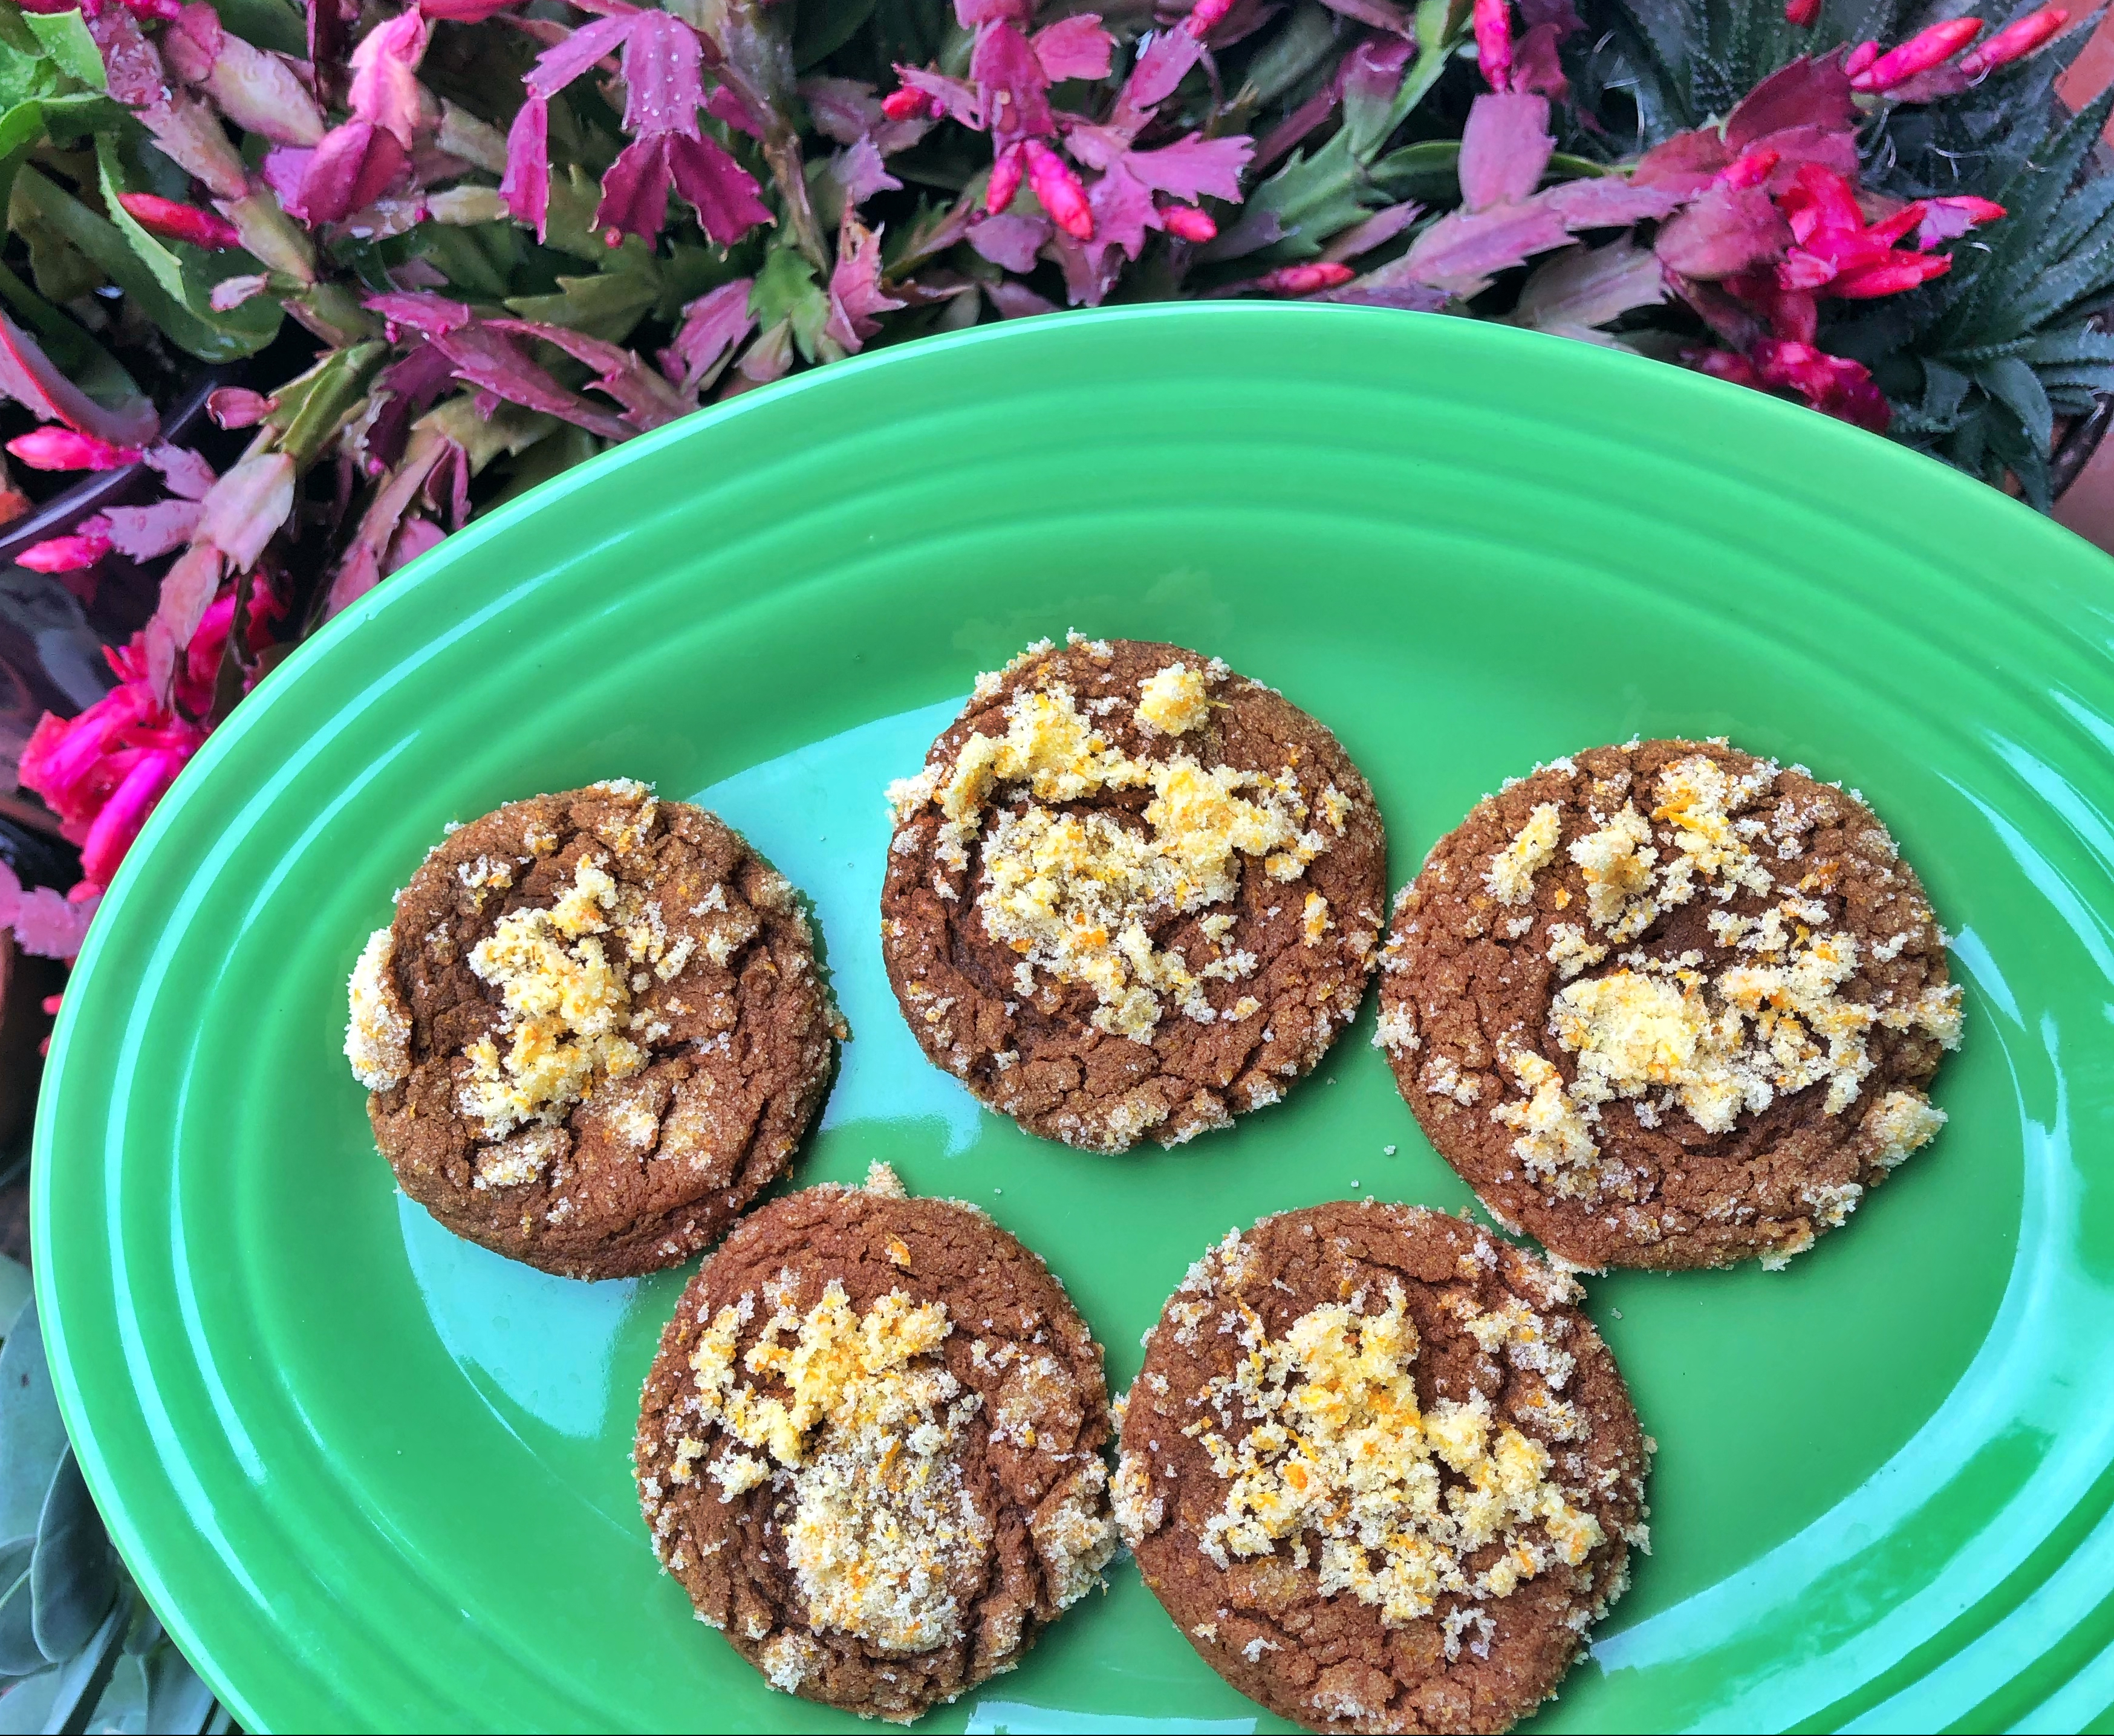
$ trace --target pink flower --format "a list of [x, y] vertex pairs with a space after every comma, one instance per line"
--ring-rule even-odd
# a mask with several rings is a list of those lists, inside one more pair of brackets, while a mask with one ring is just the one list
[[1823, 352], [1807, 344], [1766, 338], [1757, 341], [1749, 353], [1764, 385], [1798, 392], [1812, 408], [1877, 433], [1883, 433], [1891, 420], [1891, 408], [1862, 364]]
[[1755, 145], [1744, 152], [1716, 176], [1716, 185], [1730, 188], [1750, 187], [1766, 182], [1782, 158], [1778, 150], [1765, 145]]
[[1851, 77], [1852, 88], [1870, 94], [1888, 91], [1952, 58], [1979, 34], [1983, 26], [1981, 20], [1967, 16], [1930, 25], [1893, 49], [1882, 54]]
[[1169, 233], [1188, 242], [1202, 243], [1213, 240], [1218, 233], [1217, 225], [1209, 214], [1196, 206], [1161, 201], [1156, 206], [1163, 226]]
[[370, 31], [353, 51], [350, 62], [354, 73], [346, 99], [355, 115], [389, 131], [407, 151], [414, 147], [421, 110], [420, 89], [415, 73], [428, 48], [428, 30], [423, 16], [416, 9], [397, 15]]
[[936, 115], [938, 105], [927, 93], [905, 85], [891, 93], [881, 101], [882, 112], [888, 119], [899, 122], [931, 118]]
[[291, 197], [281, 197], [288, 213], [309, 225], [336, 222], [368, 205], [386, 194], [408, 166], [408, 153], [393, 132], [363, 118], [355, 118], [329, 131], [312, 153], [302, 153], [300, 178]]
[[1787, 0], [1783, 11], [1786, 21], [1796, 28], [1809, 28], [1816, 21], [1821, 7], [1821, 0]]
[[236, 248], [240, 241], [236, 227], [223, 218], [199, 208], [148, 193], [119, 193], [118, 204], [144, 228], [152, 234], [189, 243], [213, 251]]
[[2006, 25], [1970, 52], [1959, 63], [1958, 71], [1971, 78], [2032, 54], [2061, 33], [2069, 21], [2070, 12], [2061, 6], [2046, 5]]
[[1502, 92], [1510, 89], [1512, 82], [1512, 44], [1510, 0], [1474, 0], [1472, 18], [1479, 65], [1492, 90]]
[[1023, 140], [1023, 151], [1028, 183], [1046, 212], [1059, 229], [1081, 240], [1090, 239], [1094, 231], [1093, 218], [1082, 181], [1075, 171], [1038, 138]]
[[272, 401], [254, 391], [238, 387], [224, 387], [213, 392], [208, 398], [207, 410], [217, 425], [226, 430], [253, 426], [270, 413]]
[[1219, 25], [1231, 11], [1235, 0], [1197, 0], [1183, 22], [1183, 29], [1193, 38], [1201, 40]]
[[1851, 49], [1843, 63], [1844, 72], [1853, 82], [1869, 68], [1878, 57], [1879, 48], [1877, 41], [1867, 40], [1857, 44]]
[[1250, 287], [1264, 293], [1292, 296], [1308, 295], [1343, 286], [1357, 274], [1350, 266], [1338, 263], [1320, 262], [1278, 268], [1253, 280]]
[[1830, 294], [1842, 299], [1874, 299], [1910, 290], [1950, 270], [1951, 259], [1944, 255], [1897, 251], [1883, 261], [1841, 274], [1829, 285]]
[[1004, 212], [1017, 195], [1024, 176], [1023, 148], [1018, 144], [1001, 149], [995, 160], [986, 195], [986, 211], [995, 215]]
[[80, 470], [106, 471], [140, 461], [144, 453], [137, 447], [115, 445], [96, 437], [48, 424], [7, 442], [7, 451], [31, 469], [48, 471]]
[[85, 880], [107, 886], [154, 808], [196, 749], [194, 746], [182, 749], [172, 747], [135, 750], [119, 757], [127, 761], [121, 779], [89, 826], [81, 841], [82, 870]]
[[547, 143], [547, 99], [532, 94], [522, 105], [510, 127], [506, 144], [506, 167], [498, 190], [515, 222], [534, 227], [539, 242], [546, 238], [550, 175]]
[[30, 547], [15, 557], [16, 563], [32, 570], [49, 574], [80, 570], [93, 566], [111, 547], [111, 540], [94, 519], [86, 520], [75, 534], [48, 539]]

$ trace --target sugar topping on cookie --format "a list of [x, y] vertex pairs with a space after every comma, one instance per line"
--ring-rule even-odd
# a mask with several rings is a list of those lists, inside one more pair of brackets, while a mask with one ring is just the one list
[[384, 927], [371, 934], [355, 966], [349, 983], [350, 1015], [345, 1049], [356, 1079], [370, 1091], [388, 1090], [400, 1083], [410, 1073], [410, 1042], [412, 1026], [392, 980], [393, 939], [391, 929]]
[[[788, 1559], [813, 1624], [851, 1633], [889, 1651], [924, 1651], [963, 1638], [959, 1596], [991, 1542], [991, 1523], [965, 1486], [953, 1454], [961, 1428], [981, 1406], [932, 1354], [954, 1329], [943, 1302], [914, 1303], [899, 1289], [880, 1298], [861, 1316], [851, 1308], [842, 1285], [835, 1280], [803, 1315], [780, 1293], [764, 1331], [739, 1363], [749, 1374], [776, 1376], [790, 1392], [783, 1400], [739, 1380], [734, 1351], [741, 1326], [757, 1306], [753, 1294], [717, 1312], [693, 1357], [701, 1418], [719, 1421], [745, 1453], [730, 1445], [702, 1469], [729, 1500], [771, 1477], [774, 1466], [789, 1474], [791, 1508], [785, 1521]], [[678, 1441], [676, 1481], [688, 1481], [692, 1458]]]
[[[1547, 1030], [1577, 1064], [1568, 1087], [1543, 1055], [1517, 1043], [1500, 1056], [1518, 1092], [1492, 1109], [1493, 1118], [1520, 1131], [1513, 1148], [1529, 1172], [1563, 1193], [1595, 1194], [1599, 1147], [1590, 1132], [1603, 1105], [1618, 1098], [1643, 1101], [1647, 1115], [1680, 1105], [1705, 1133], [1728, 1133], [1741, 1113], [1764, 1111], [1778, 1097], [1824, 1083], [1823, 1111], [1836, 1115], [1851, 1106], [1874, 1064], [1866, 1038], [1874, 1026], [1918, 1029], [1951, 1047], [1959, 1039], [1961, 988], [1930, 988], [1908, 1001], [1859, 1000], [1842, 992], [1860, 965], [1860, 942], [1852, 933], [1827, 928], [1828, 906], [1778, 882], [1753, 846], [1767, 822], [1749, 811], [1772, 790], [1780, 768], [1762, 761], [1736, 776], [1707, 755], [1692, 754], [1663, 768], [1651, 790], [1651, 825], [1627, 796], [1612, 814], [1597, 808], [1567, 853], [1586, 877], [1587, 927], [1606, 937], [1597, 944], [1576, 924], [1552, 925], [1549, 956], [1569, 982], [1554, 996]], [[1671, 910], [1704, 895], [1723, 904], [1741, 891], [1778, 900], [1756, 917], [1713, 910], [1706, 919], [1711, 950], [1691, 949], [1670, 958], [1625, 952], [1615, 969], [1593, 978], [1578, 975]], [[1535, 874], [1556, 857], [1564, 804], [1540, 803], [1512, 841], [1491, 858], [1486, 877], [1492, 895], [1508, 905], [1529, 901]], [[1933, 1132], [1943, 1116], [1933, 1110], [1920, 1124]]]
[[[1289, 1539], [1296, 1566], [1317, 1565], [1321, 1596], [1347, 1591], [1396, 1626], [1429, 1615], [1442, 1592], [1500, 1598], [1558, 1561], [1575, 1567], [1605, 1539], [1599, 1521], [1567, 1496], [1548, 1447], [1499, 1417], [1482, 1395], [1420, 1408], [1413, 1373], [1419, 1342], [1400, 1286], [1391, 1286], [1377, 1312], [1334, 1303], [1311, 1309], [1274, 1337], [1248, 1304], [1236, 1299], [1222, 1322], [1247, 1352], [1229, 1373], [1213, 1376], [1195, 1402], [1210, 1414], [1183, 1430], [1201, 1443], [1229, 1490], [1222, 1506], [1201, 1525], [1198, 1548], [1218, 1566], [1270, 1553]], [[1540, 1315], [1516, 1299], [1497, 1312], [1469, 1311], [1462, 1324], [1489, 1354], [1514, 1343], [1532, 1349], [1552, 1393], [1568, 1379], [1572, 1358], [1552, 1344], [1568, 1322]], [[1581, 1439], [1589, 1425], [1557, 1399], [1565, 1436]], [[1479, 1571], [1470, 1558], [1495, 1542], [1503, 1551]]]
[[[977, 903], [986, 934], [1019, 955], [1014, 987], [1023, 998], [1036, 994], [1037, 972], [1058, 984], [1090, 984], [1099, 1003], [1091, 1020], [1101, 1030], [1148, 1041], [1170, 1001], [1185, 1017], [1207, 1024], [1219, 1017], [1201, 990], [1206, 980], [1238, 981], [1255, 968], [1251, 955], [1222, 947], [1201, 962], [1155, 943], [1149, 929], [1161, 918], [1229, 903], [1239, 888], [1239, 858], [1256, 859], [1272, 878], [1293, 882], [1343, 829], [1348, 800], [1330, 783], [1313, 798], [1293, 765], [1273, 774], [1203, 764], [1190, 753], [1136, 758], [1110, 743], [1062, 680], [1019, 690], [1005, 708], [1003, 734], [971, 733], [952, 759], [890, 786], [888, 795], [899, 827], [929, 804], [943, 815], [936, 858], [948, 868], [966, 866], [968, 841], [982, 835], [984, 872]], [[1212, 686], [1230, 673], [1216, 660], [1200, 666], [1173, 662], [1140, 682], [1133, 713], [1149, 734], [1178, 738], [1208, 716]], [[1152, 792], [1142, 813], [1064, 811], [1061, 805], [1128, 789]]]

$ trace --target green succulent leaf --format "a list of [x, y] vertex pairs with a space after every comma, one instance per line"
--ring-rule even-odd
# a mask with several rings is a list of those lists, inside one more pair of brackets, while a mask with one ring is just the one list
[[576, 330], [614, 342], [623, 341], [661, 297], [659, 275], [648, 263], [647, 269], [620, 270], [583, 276], [560, 276], [556, 292], [542, 295], [507, 298], [506, 305], [519, 317]]
[[1387, 199], [1354, 153], [1348, 131], [1339, 131], [1312, 153], [1295, 152], [1284, 165], [1251, 194], [1241, 210], [1243, 225], [1274, 215], [1281, 227], [1282, 238], [1252, 255], [1256, 264], [1309, 259], [1317, 255], [1329, 238], [1359, 221]]
[[117, 1563], [103, 1523], [89, 1495], [75, 1455], [69, 1446], [55, 1472], [40, 1518], [31, 1569], [33, 1633], [39, 1649], [53, 1662], [71, 1656], [94, 1631], [110, 1606], [117, 1590]]
[[53, 62], [64, 73], [98, 92], [107, 88], [107, 76], [102, 57], [79, 10], [55, 13], [23, 12], [23, 20]]

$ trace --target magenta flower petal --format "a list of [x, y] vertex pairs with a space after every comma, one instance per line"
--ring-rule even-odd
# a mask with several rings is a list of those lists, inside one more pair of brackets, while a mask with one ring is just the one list
[[510, 126], [506, 141], [506, 167], [498, 191], [515, 221], [533, 227], [539, 242], [546, 237], [549, 183], [547, 100], [533, 94], [524, 102]]
[[831, 312], [825, 330], [849, 351], [856, 353], [881, 328], [877, 314], [904, 307], [903, 300], [888, 295], [879, 282], [881, 263], [881, 232], [853, 221], [846, 222], [846, 245], [841, 245], [828, 288]]
[[1074, 78], [1103, 80], [1110, 76], [1114, 40], [1095, 14], [1080, 14], [1060, 20], [1036, 32], [1029, 41], [1047, 79], [1053, 83]]
[[214, 213], [147, 193], [120, 193], [117, 203], [148, 232], [169, 239], [180, 240], [210, 250], [225, 250], [240, 245], [236, 227]]
[[98, 813], [82, 843], [82, 871], [85, 879], [106, 886], [153, 810], [189, 758], [190, 753], [172, 749], [143, 752]]
[[1128, 170], [1146, 186], [1174, 199], [1192, 203], [1205, 196], [1238, 201], [1241, 197], [1240, 175], [1254, 153], [1254, 140], [1242, 135], [1208, 139], [1192, 134], [1160, 149], [1129, 153], [1123, 160]]
[[1821, 0], [1786, 0], [1784, 16], [1787, 22], [1797, 28], [1809, 28], [1817, 21], [1821, 7]]
[[904, 86], [916, 90], [930, 98], [938, 111], [974, 131], [984, 131], [986, 125], [982, 94], [977, 86], [923, 68], [899, 65], [895, 68]]
[[291, 214], [311, 225], [335, 222], [373, 203], [389, 190], [408, 165], [408, 153], [393, 133], [364, 118], [355, 118], [331, 131], [309, 158], [295, 199], [283, 201]]
[[900, 190], [904, 183], [887, 172], [881, 152], [870, 136], [863, 136], [853, 144], [836, 153], [829, 164], [830, 175], [844, 190], [846, 201], [854, 208], [882, 190]]
[[54, 574], [84, 570], [94, 566], [112, 546], [112, 541], [94, 519], [85, 522], [74, 534], [39, 542], [21, 552], [14, 558], [17, 564], [36, 572]]
[[1037, 196], [1059, 226], [1081, 240], [1091, 240], [1090, 258], [1099, 250], [1119, 249], [1127, 257], [1134, 260], [1142, 251], [1146, 233], [1160, 227], [1160, 217], [1146, 186], [1121, 161], [1101, 174], [1087, 195], [1085, 229], [1064, 221], [1058, 213], [1064, 208], [1062, 199], [1055, 208], [1036, 186]]
[[594, 227], [608, 238], [625, 233], [638, 235], [651, 245], [664, 226], [670, 181], [668, 149], [672, 135], [634, 140], [622, 150], [602, 179], [602, 196], [593, 220]]
[[29, 468], [41, 470], [109, 470], [140, 461], [143, 452], [137, 447], [118, 446], [92, 435], [57, 426], [43, 426], [7, 442], [7, 451]]
[[217, 482], [216, 474], [208, 462], [193, 450], [164, 442], [149, 447], [143, 454], [145, 463], [162, 477], [172, 494], [188, 501], [201, 501]]
[[370, 31], [353, 52], [350, 60], [354, 73], [346, 99], [354, 114], [391, 133], [407, 151], [414, 144], [420, 110], [419, 89], [415, 72], [428, 48], [428, 31], [424, 18], [415, 10], [400, 14]]
[[198, 502], [178, 499], [161, 502], [145, 506], [117, 506], [104, 512], [108, 545], [131, 561], [144, 561], [168, 553], [186, 543], [194, 533], [203, 510]]
[[671, 344], [658, 358], [664, 373], [685, 390], [695, 389], [701, 380], [714, 372], [756, 323], [748, 305], [753, 280], [744, 277], [724, 284], [687, 305]]
[[2048, 4], [2005, 26], [1971, 51], [1961, 61], [1959, 71], [1971, 78], [2031, 54], [2062, 33], [2071, 15], [2065, 7]]
[[769, 117], [757, 113], [747, 99], [725, 84], [716, 85], [703, 103], [706, 111], [732, 129], [760, 140], [766, 136]]
[[220, 428], [231, 429], [253, 426], [269, 414], [272, 401], [254, 391], [239, 387], [224, 387], [210, 393], [208, 401], [208, 413]]
[[1510, 0], [1473, 0], [1472, 26], [1480, 71], [1493, 91], [1503, 92], [1511, 89], [1512, 48]]
[[993, 135], [1004, 143], [1028, 135], [1046, 135], [1055, 131], [1055, 123], [1047, 100], [1048, 80], [1027, 38], [1009, 24], [986, 25], [979, 34], [971, 58], [971, 76], [981, 89], [985, 115]]
[[757, 183], [717, 141], [707, 136], [671, 135], [666, 141], [667, 159], [677, 192], [694, 208], [707, 236], [721, 246], [732, 244], [758, 224], [772, 221], [771, 213], [758, 196]]
[[702, 53], [698, 36], [689, 25], [666, 12], [645, 9], [633, 16], [621, 62], [627, 98], [622, 124], [627, 131], [643, 138], [670, 132], [693, 137], [698, 134], [697, 112], [705, 101], [700, 71]]
[[1053, 222], [1060, 229], [1083, 242], [1094, 234], [1094, 220], [1086, 192], [1077, 172], [1039, 138], [1029, 138], [1023, 143], [1023, 155], [1028, 183]]
[[1471, 212], [1503, 202], [1524, 199], [1535, 190], [1554, 149], [1554, 141], [1548, 129], [1549, 106], [1546, 98], [1521, 93], [1489, 93], [1475, 98], [1464, 128], [1458, 161], [1458, 175], [1464, 204]]
[[982, 257], [1008, 270], [1023, 273], [1033, 269], [1041, 247], [1048, 240], [1051, 227], [1046, 219], [995, 214], [986, 218], [970, 229], [968, 238], [971, 248]]
[[629, 13], [619, 16], [595, 19], [540, 55], [523, 82], [533, 97], [547, 98], [623, 44], [640, 14]]

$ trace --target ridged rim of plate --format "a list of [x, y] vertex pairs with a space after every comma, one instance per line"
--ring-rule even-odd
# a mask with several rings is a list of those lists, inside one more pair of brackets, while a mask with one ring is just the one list
[[[1759, 447], [1808, 454], [1814, 483], [1802, 497], [1791, 483], [1782, 497], [1787, 527], [1808, 513], [1843, 516], [1827, 484], [1831, 455], [1890, 470], [1929, 522], [1889, 525], [1874, 502], [1863, 530], [1875, 541], [1925, 535], [1946, 516], [2006, 515], [2022, 566], [2011, 592], [1998, 598], [1969, 575], [1934, 574], [1927, 606], [1948, 606], [1925, 635], [1965, 668], [1976, 666], [1985, 644], [1972, 618], [1995, 607], [2046, 655], [2034, 672], [1989, 670], [1993, 681], [2028, 704], [2109, 685], [2114, 568], [2035, 515], [1956, 473], [1790, 405], [1656, 364], [1486, 324], [1331, 306], [1219, 304], [1116, 309], [969, 330], [808, 373], [639, 438], [545, 484], [453, 537], [355, 605], [292, 657], [223, 724], [151, 821], [110, 890], [62, 1010], [38, 1118], [32, 1207], [38, 1290], [55, 1384], [86, 1476], [123, 1554], [175, 1638], [249, 1727], [263, 1728], [262, 1709], [222, 1665], [217, 1615], [194, 1584], [185, 1592], [164, 1573], [164, 1550], [178, 1554], [188, 1529], [173, 1482], [131, 1482], [108, 1458], [95, 1401], [84, 1395], [83, 1370], [108, 1352], [82, 1339], [69, 1305], [68, 1260], [53, 1236], [53, 1189], [76, 1185], [56, 1174], [52, 1154], [62, 1115], [108, 1085], [108, 1056], [73, 1041], [74, 1032], [125, 994], [125, 981], [103, 982], [106, 957], [140, 951], [130, 928], [153, 921], [161, 886], [181, 884], [185, 905], [210, 873], [214, 813], [271, 793], [219, 789], [219, 768], [249, 737], [291, 722], [286, 774], [297, 771], [291, 747], [332, 719], [300, 714], [316, 671], [355, 668], [371, 644], [374, 681], [438, 654], [503, 607], [504, 594], [480, 594], [478, 607], [446, 594], [452, 566], [544, 512], [593, 512], [593, 492], [613, 476], [675, 447], [720, 441], [748, 419], [775, 416], [795, 399], [846, 392], [873, 375], [985, 350], [995, 375], [1013, 355], [1055, 354], [1139, 323], [1210, 332], [1214, 341], [1296, 347], [1302, 333], [1364, 321], [1376, 346], [1455, 346], [1500, 366], [1598, 372], [1608, 394], [1709, 410], [1722, 423], [1727, 453]], [[2054, 1560], [2023, 1560], [1924, 1636], [1926, 1649], [1965, 1627], [1976, 1630], [1860, 1720], [1878, 1729], [1996, 1710], [1994, 1695], [2025, 1681], [2035, 1683], [2019, 1728], [2053, 1728], [2084, 1722], [2114, 1697], [2114, 1597], [2096, 1595], [2114, 1582], [2114, 1428], [2071, 1442], [2070, 1477], [2081, 1496], [2057, 1532], [2076, 1541]], [[432, 632], [402, 657], [359, 634], [376, 620], [426, 610]], [[2091, 801], [2077, 795], [2071, 834], [2101, 877], [2114, 858], [2114, 842]], [[2078, 702], [2067, 721], [2085, 741], [2114, 704]], [[1550, 483], [1526, 454], [1514, 459], [1521, 488], [1578, 487]], [[1285, 430], [1284, 444], [1348, 442], [1340, 432]], [[1946, 696], [1899, 694], [1894, 703], [1937, 715]], [[2079, 932], [2109, 933], [2104, 912], [2080, 905]], [[1832, 602], [1884, 614], [1883, 600], [1836, 596]], [[1611, 582], [1625, 582], [1616, 551], [1600, 557]], [[2005, 1607], [1986, 1624], [1972, 1619], [1993, 1599]], [[1479, 468], [1503, 467], [1508, 454], [1481, 453]], [[151, 1384], [134, 1390], [143, 1409], [154, 1400]], [[2035, 1565], [2048, 1569], [2023, 1589], [2019, 1578]], [[1404, 396], [1376, 383], [1380, 399]]]

